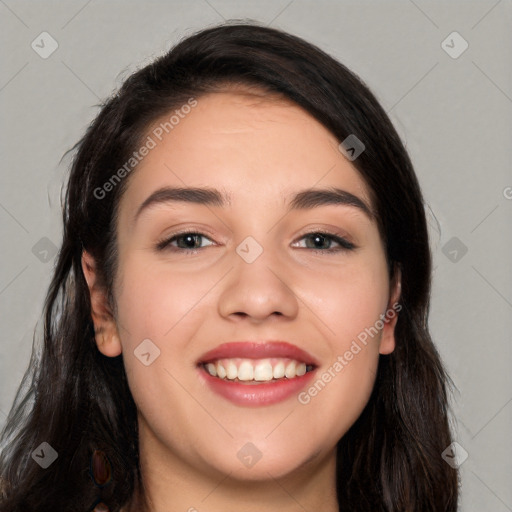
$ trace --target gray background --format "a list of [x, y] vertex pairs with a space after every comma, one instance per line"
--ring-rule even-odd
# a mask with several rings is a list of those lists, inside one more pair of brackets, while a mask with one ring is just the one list
[[[1, 136], [0, 234], [3, 254], [0, 272], [0, 303], [3, 330], [0, 346], [0, 427], [3, 423], [29, 359], [35, 326], [40, 333], [42, 306], [55, 259], [52, 250], [61, 243], [60, 187], [70, 160], [60, 158], [77, 141], [98, 110], [95, 105], [117, 88], [125, 77], [192, 31], [232, 18], [249, 18], [290, 31], [320, 46], [362, 77], [390, 115], [411, 156], [432, 213], [430, 219], [435, 265], [431, 318], [432, 334], [458, 390], [453, 399], [457, 441], [469, 455], [462, 465], [462, 511], [512, 511], [512, 453], [510, 439], [512, 419], [511, 353], [512, 301], [512, 241], [510, 225], [512, 210], [512, 44], [512, 3], [506, 0], [485, 2], [341, 1], [268, 0], [257, 2], [227, 0], [155, 1], [36, 1], [0, 0], [1, 67], [0, 78]], [[58, 42], [58, 49], [44, 60], [30, 45], [45, 30]], [[469, 43], [468, 50], [453, 59], [440, 44], [455, 30]], [[461, 41], [451, 38], [445, 42], [459, 52]]]

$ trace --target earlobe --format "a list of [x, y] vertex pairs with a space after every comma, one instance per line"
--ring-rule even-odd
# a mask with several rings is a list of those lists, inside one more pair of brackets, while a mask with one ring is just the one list
[[81, 262], [83, 272], [89, 291], [91, 307], [91, 315], [94, 326], [95, 338], [98, 349], [104, 356], [113, 357], [119, 356], [122, 352], [122, 346], [119, 337], [116, 323], [110, 307], [108, 301], [104, 288], [99, 287], [94, 257], [85, 250], [82, 253], [82, 258]]
[[399, 302], [401, 295], [401, 272], [399, 266], [396, 269], [395, 277], [393, 280], [393, 286], [387, 308], [384, 314], [382, 333], [380, 342], [379, 353], [385, 355], [392, 353], [394, 351], [396, 343], [395, 338], [395, 327], [398, 320], [399, 311], [403, 308]]
[[96, 343], [99, 351], [104, 355], [108, 357], [115, 357], [119, 356], [122, 352], [122, 347], [119, 339], [117, 333], [117, 329], [112, 331], [96, 333]]

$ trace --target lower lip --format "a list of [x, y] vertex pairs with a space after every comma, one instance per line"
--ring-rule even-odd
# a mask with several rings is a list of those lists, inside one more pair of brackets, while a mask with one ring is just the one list
[[290, 379], [284, 378], [278, 381], [272, 382], [263, 382], [259, 384], [243, 384], [239, 382], [229, 381], [212, 376], [201, 366], [198, 370], [201, 377], [215, 393], [225, 398], [238, 405], [247, 406], [261, 406], [270, 405], [281, 402], [300, 392], [312, 378], [316, 370], [315, 369], [301, 376]]

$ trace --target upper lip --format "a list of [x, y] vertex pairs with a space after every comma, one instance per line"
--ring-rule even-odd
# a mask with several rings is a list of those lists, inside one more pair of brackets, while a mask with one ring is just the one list
[[306, 351], [286, 341], [235, 341], [222, 344], [204, 354], [197, 363], [202, 364], [220, 359], [239, 358], [265, 359], [266, 358], [287, 358], [297, 360], [311, 365], [318, 366], [318, 361], [310, 354]]

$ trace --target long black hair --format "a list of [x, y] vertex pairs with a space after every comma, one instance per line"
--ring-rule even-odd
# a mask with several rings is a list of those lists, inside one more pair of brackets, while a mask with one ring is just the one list
[[[410, 158], [386, 113], [365, 84], [353, 72], [315, 46], [291, 34], [250, 22], [230, 22], [197, 32], [127, 78], [117, 93], [102, 104], [99, 113], [76, 146], [63, 206], [63, 239], [45, 304], [44, 344], [34, 343], [33, 356], [2, 434], [3, 452], [0, 461], [2, 492], [0, 512], [89, 511], [100, 498], [114, 512], [131, 502], [142, 481], [139, 464], [136, 408], [128, 386], [122, 357], [108, 358], [97, 350], [88, 288], [80, 265], [84, 248], [94, 256], [101, 281], [114, 311], [113, 281], [117, 271], [116, 221], [118, 204], [130, 178], [130, 174], [99, 200], [98, 192], [118, 171], [141, 144], [151, 123], [196, 97], [235, 86], [247, 86], [294, 101], [327, 128], [340, 142], [353, 133], [365, 144], [365, 151], [352, 163], [370, 188], [392, 280], [400, 267], [402, 285], [400, 314], [395, 328], [396, 348], [391, 354], [380, 357], [376, 383], [369, 402], [356, 422], [337, 444], [337, 491], [340, 511], [385, 512], [457, 511], [459, 474], [440, 457], [451, 441], [448, 393], [451, 383], [429, 334], [428, 324], [431, 278], [431, 260], [423, 198]], [[45, 441], [58, 453], [58, 460], [43, 470], [31, 454]], [[111, 471], [107, 482], [97, 482], [91, 472], [91, 456], [100, 452]]]

